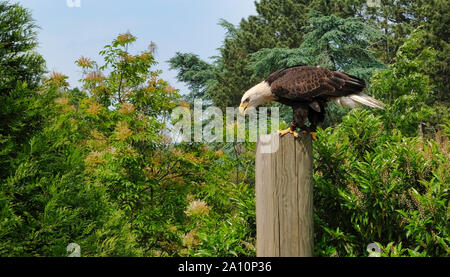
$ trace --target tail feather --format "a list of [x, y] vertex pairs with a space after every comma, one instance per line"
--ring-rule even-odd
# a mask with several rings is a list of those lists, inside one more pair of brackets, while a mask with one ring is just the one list
[[382, 109], [385, 107], [385, 104], [380, 101], [373, 98], [363, 93], [359, 93], [357, 94], [353, 94], [346, 96], [331, 98], [331, 102], [332, 100], [336, 105], [344, 107], [352, 108], [356, 108], [362, 106], [360, 105], [365, 105], [370, 107]]
[[349, 99], [350, 98], [354, 101], [370, 107], [382, 109], [385, 107], [385, 104], [382, 102], [363, 93], [361, 93], [357, 94], [349, 95]]

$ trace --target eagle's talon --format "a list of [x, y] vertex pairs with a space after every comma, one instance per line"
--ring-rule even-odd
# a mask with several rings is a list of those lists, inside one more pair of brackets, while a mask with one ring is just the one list
[[278, 130], [278, 134], [279, 133], [281, 137], [289, 133], [294, 135], [295, 138], [298, 138], [299, 136], [299, 134], [295, 131], [291, 130], [291, 128], [289, 128], [285, 130]]
[[310, 134], [313, 140], [317, 140], [317, 133], [315, 132], [310, 132]]

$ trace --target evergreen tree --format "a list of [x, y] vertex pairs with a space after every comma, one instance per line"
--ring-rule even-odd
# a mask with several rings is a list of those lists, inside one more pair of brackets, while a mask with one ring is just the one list
[[187, 97], [192, 103], [195, 98], [207, 98], [207, 93], [206, 88], [209, 87], [210, 82], [214, 81], [216, 67], [200, 59], [197, 55], [177, 52], [175, 56], [169, 60], [170, 65], [170, 69], [177, 69], [178, 71], [177, 78], [179, 81], [187, 83], [190, 93]]
[[[220, 54], [206, 71], [202, 71], [206, 62], [197, 61], [195, 67], [183, 66], [191, 70], [182, 72], [183, 65], [179, 63], [180, 59], [171, 59], [172, 68], [177, 69], [185, 78], [178, 77], [180, 81], [187, 82], [190, 87], [201, 86], [207, 98], [213, 101], [214, 105], [224, 108], [228, 106], [235, 106], [239, 104], [242, 94], [258, 80], [252, 78], [253, 73], [248, 67], [250, 54], [264, 48], [283, 47], [291, 48], [300, 46], [302, 39], [302, 28], [307, 24], [308, 14], [308, 1], [294, 0], [265, 0], [255, 3], [258, 14], [242, 20], [238, 26], [234, 26], [228, 22], [222, 20], [218, 23], [227, 30], [227, 34], [219, 50]], [[211, 77], [210, 73], [214, 71], [214, 81], [200, 82], [190, 76], [198, 76], [194, 71], [201, 68], [199, 75]]]
[[27, 83], [28, 87], [33, 89], [37, 87], [44, 71], [44, 60], [40, 55], [34, 52], [37, 45], [36, 36], [36, 27], [29, 11], [18, 4], [12, 4], [7, 1], [1, 1], [0, 4], [0, 95], [8, 94], [20, 82]]
[[0, 149], [0, 179], [4, 178], [10, 170], [10, 165], [15, 162], [9, 159], [17, 157], [17, 152], [22, 149], [24, 144], [34, 131], [38, 129], [42, 118], [41, 107], [35, 103], [36, 89], [44, 72], [44, 60], [40, 55], [34, 52], [37, 44], [36, 39], [36, 27], [29, 11], [17, 4], [12, 4], [6, 1], [1, 1], [0, 4]]
[[373, 55], [368, 49], [371, 44], [382, 36], [377, 30], [365, 24], [357, 19], [351, 18], [343, 19], [333, 15], [315, 18], [311, 18], [309, 27], [305, 28], [304, 42], [299, 47], [294, 49], [278, 48], [261, 50], [251, 55], [251, 60], [250, 67], [257, 77], [263, 78], [269, 75], [270, 73], [282, 68], [301, 64], [310, 65], [320, 65], [335, 70], [340, 70], [367, 80], [370, 78], [373, 70], [385, 68], [384, 64], [376, 60]]

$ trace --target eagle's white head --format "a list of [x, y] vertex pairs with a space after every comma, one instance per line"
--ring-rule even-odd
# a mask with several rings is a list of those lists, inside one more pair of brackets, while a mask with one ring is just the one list
[[243, 95], [239, 109], [240, 114], [244, 114], [250, 108], [255, 108], [260, 105], [270, 102], [276, 99], [275, 95], [271, 91], [271, 87], [267, 81], [263, 81], [250, 89]]

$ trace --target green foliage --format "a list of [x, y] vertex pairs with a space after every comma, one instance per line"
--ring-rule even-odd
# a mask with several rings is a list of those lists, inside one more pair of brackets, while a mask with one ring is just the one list
[[1, 149], [0, 154], [0, 180], [7, 177], [11, 173], [9, 169], [15, 164], [15, 158], [19, 152], [23, 150], [24, 146], [30, 138], [39, 128], [43, 119], [42, 113], [42, 107], [35, 101], [36, 93], [28, 88], [25, 84], [19, 84], [15, 89], [10, 91], [8, 94], [0, 95], [0, 145]]
[[385, 102], [387, 106], [383, 113], [384, 124], [389, 128], [394, 127], [400, 130], [405, 134], [410, 136], [417, 135], [419, 130], [418, 126], [423, 125], [435, 133], [438, 124], [442, 123], [442, 119], [448, 116], [449, 109], [448, 106], [435, 102], [435, 92], [436, 86], [433, 85], [427, 72], [427, 68], [432, 68], [436, 63], [436, 51], [427, 47], [423, 47], [425, 32], [419, 29], [415, 31], [407, 41], [400, 47], [395, 59], [395, 63], [389, 66], [389, 69], [375, 74], [371, 80], [371, 93], [376, 97]]
[[[25, 86], [15, 90], [5, 114], [13, 115], [18, 124], [9, 126], [21, 132], [30, 131], [30, 138], [19, 145], [14, 137], [2, 137], [2, 154], [5, 158], [1, 172], [6, 178], [1, 182], [0, 201], [0, 255], [5, 256], [66, 256], [66, 245], [73, 242], [80, 244], [82, 256], [162, 256], [201, 255], [207, 251], [211, 255], [249, 255], [255, 252], [252, 246], [255, 234], [254, 214], [245, 212], [254, 208], [253, 191], [245, 186], [237, 186], [228, 181], [233, 163], [223, 152], [213, 150], [202, 144], [172, 144], [164, 127], [171, 109], [177, 105], [180, 97], [175, 89], [159, 78], [159, 72], [150, 68], [156, 63], [151, 52], [145, 51], [133, 56], [126, 49], [136, 39], [129, 33], [120, 35], [100, 53], [106, 62], [100, 67], [96, 62], [84, 57], [75, 62], [83, 69], [82, 89], [69, 90], [66, 76], [54, 72], [45, 79], [40, 93], [31, 98], [22, 97], [28, 90]], [[31, 129], [35, 113], [39, 114], [40, 129]], [[28, 112], [20, 116], [13, 114], [17, 107]], [[204, 238], [211, 233], [223, 234], [214, 239]], [[220, 246], [222, 236], [226, 236], [227, 247]], [[218, 222], [233, 222], [218, 226]], [[196, 219], [203, 215], [202, 223]], [[14, 156], [19, 146], [23, 148]]]
[[38, 128], [42, 119], [40, 114], [41, 108], [33, 101], [36, 94], [35, 90], [39, 82], [44, 71], [44, 59], [34, 51], [37, 44], [36, 39], [35, 25], [29, 11], [17, 4], [12, 4], [3, 0], [0, 3], [0, 148], [0, 179], [4, 178], [10, 173], [9, 167], [14, 161], [9, 158], [16, 157], [17, 153], [23, 149], [23, 145]]
[[331, 69], [343, 71], [360, 77], [366, 79], [370, 78], [372, 72], [376, 69], [383, 69], [385, 65], [376, 60], [367, 48], [374, 41], [382, 37], [380, 33], [375, 29], [354, 18], [343, 19], [332, 15], [334, 16], [328, 16], [313, 18], [309, 21], [309, 26], [305, 28], [304, 41], [299, 48], [293, 49], [286, 49], [278, 48], [261, 50], [251, 55], [251, 60], [250, 67], [257, 77], [263, 78], [275, 71], [282, 68], [301, 64], [308, 65], [320, 65]]
[[384, 64], [376, 60], [368, 48], [377, 40], [383, 38], [381, 32], [357, 19], [351, 18], [342, 18], [332, 15], [323, 17], [311, 18], [309, 22], [309, 26], [305, 29], [307, 33], [304, 36], [304, 41], [300, 48], [305, 48], [305, 54], [309, 56], [314, 56], [316, 60], [315, 64], [322, 65], [329, 68], [346, 72], [360, 77], [366, 79], [371, 76], [372, 71], [376, 68], [384, 68]]
[[210, 86], [210, 82], [213, 80], [214, 74], [214, 66], [203, 61], [196, 55], [192, 54], [185, 54], [177, 52], [175, 56], [169, 60], [171, 70], [172, 69], [178, 69], [177, 79], [182, 82], [187, 83], [190, 90], [191, 90], [190, 94], [187, 98], [193, 103], [194, 98], [202, 98], [206, 96], [206, 88]]
[[358, 1], [363, 5], [357, 8], [359, 11], [355, 14], [384, 32], [385, 38], [372, 47], [376, 57], [382, 61], [388, 64], [395, 62], [396, 56], [399, 49], [405, 42], [415, 29], [421, 26], [425, 34], [422, 44], [424, 48], [429, 47], [436, 50], [437, 60], [433, 67], [425, 68], [437, 90], [435, 96], [438, 101], [444, 101], [448, 103], [449, 99], [448, 97], [449, 85], [448, 79], [449, 73], [449, 44], [448, 40], [449, 34], [449, 28], [444, 27], [449, 24], [450, 6], [446, 0], [419, 0], [415, 1], [401, 0], [386, 0], [384, 1], [379, 1], [380, 6], [372, 7], [364, 7], [364, 1]]
[[[185, 253], [191, 256], [214, 257], [251, 256], [255, 255], [255, 249], [256, 225], [254, 189], [244, 184], [223, 183], [219, 188], [215, 188], [214, 194], [209, 192], [205, 195], [204, 199], [213, 205], [211, 211], [201, 212], [194, 213], [195, 209], [201, 211], [201, 204], [192, 205], [192, 201], [187, 211], [188, 218], [187, 225], [190, 231], [182, 236], [183, 240], [183, 244], [186, 248]], [[219, 193], [218, 189], [224, 190]], [[230, 199], [225, 201], [228, 196]]]
[[447, 136], [436, 141], [423, 138], [407, 138], [395, 129], [390, 132], [383, 131], [383, 120], [365, 111], [361, 110], [352, 112], [343, 118], [343, 122], [333, 129], [319, 130], [317, 141], [314, 145], [315, 157], [315, 169], [314, 178], [316, 187], [314, 193], [316, 233], [316, 247], [315, 254], [321, 256], [365, 256], [365, 246], [372, 242], [377, 242], [389, 249], [398, 247], [391, 251], [389, 256], [406, 255], [444, 256], [449, 254], [448, 219], [448, 186], [450, 182], [448, 156], [449, 145]]
[[449, 28], [444, 27], [450, 25], [450, 7], [447, 0], [434, 0], [432, 1], [420, 1], [422, 5], [418, 5], [417, 10], [419, 22], [415, 25], [423, 25], [423, 27], [426, 32], [425, 46], [431, 47], [436, 50], [436, 63], [434, 66], [427, 69], [431, 78], [432, 82], [436, 87], [436, 92], [435, 97], [436, 101], [442, 101], [448, 104], [450, 100], [449, 94], [450, 86], [449, 78], [450, 74], [449, 70], [450, 66], [450, 44], [448, 38], [450, 37]]
[[44, 71], [44, 59], [38, 54], [33, 51], [37, 45], [36, 36], [36, 27], [29, 11], [18, 4], [12, 4], [7, 1], [1, 1], [0, 4], [0, 96], [6, 94], [11, 90], [15, 88], [18, 83], [27, 83], [28, 87], [35, 89], [37, 86]]
[[[58, 94], [54, 89], [35, 100], [37, 105], [43, 105], [41, 112], [45, 112], [48, 120], [42, 130], [35, 133], [15, 159], [11, 169], [12, 173], [1, 182], [0, 205], [1, 215], [0, 252], [2, 256], [66, 256], [66, 246], [73, 241], [82, 247], [83, 255], [90, 256], [139, 255], [129, 226], [114, 204], [109, 201], [105, 188], [94, 186], [85, 180], [84, 174], [85, 166], [84, 158], [86, 154], [80, 144], [83, 134], [82, 130], [89, 122], [84, 122], [81, 126], [74, 123], [72, 116], [76, 116], [76, 112], [71, 109], [62, 98], [57, 98]], [[60, 113], [61, 108], [65, 109], [66, 113]]]

